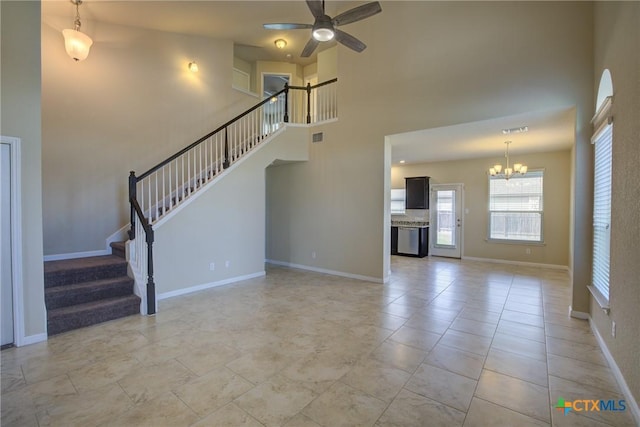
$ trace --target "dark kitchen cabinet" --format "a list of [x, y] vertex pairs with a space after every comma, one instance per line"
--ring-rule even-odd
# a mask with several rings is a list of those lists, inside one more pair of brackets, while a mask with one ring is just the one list
[[391, 254], [393, 255], [397, 255], [398, 253], [398, 227], [392, 226], [391, 229]]
[[429, 177], [411, 177], [409, 178], [405, 178], [406, 196], [406, 201], [405, 205], [406, 209], [429, 209]]

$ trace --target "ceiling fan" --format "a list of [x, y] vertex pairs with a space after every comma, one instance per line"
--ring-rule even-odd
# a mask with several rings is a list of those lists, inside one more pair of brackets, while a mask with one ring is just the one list
[[324, 0], [305, 0], [315, 20], [314, 24], [278, 23], [263, 24], [265, 29], [280, 30], [305, 29], [312, 29], [312, 36], [305, 46], [301, 54], [302, 57], [309, 57], [320, 43], [334, 39], [349, 48], [357, 52], [361, 52], [367, 47], [363, 42], [351, 35], [336, 28], [336, 27], [348, 24], [362, 20], [374, 15], [382, 11], [381, 7], [378, 1], [367, 3], [344, 12], [332, 18], [325, 14]]

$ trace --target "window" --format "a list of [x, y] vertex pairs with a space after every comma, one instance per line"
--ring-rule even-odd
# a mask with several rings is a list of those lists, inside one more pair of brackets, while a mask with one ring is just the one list
[[405, 214], [405, 201], [406, 189], [392, 189], [391, 192], [390, 205], [391, 203], [391, 214]]
[[593, 259], [592, 284], [608, 301], [609, 297], [609, 281], [610, 247], [611, 197], [612, 140], [612, 125], [608, 124], [599, 132], [593, 138], [595, 149], [594, 188], [593, 231]]
[[529, 171], [526, 175], [514, 176], [508, 180], [496, 177], [490, 177], [489, 182], [489, 240], [495, 241], [532, 242], [542, 243], [543, 239], [542, 229], [543, 217], [543, 170]]

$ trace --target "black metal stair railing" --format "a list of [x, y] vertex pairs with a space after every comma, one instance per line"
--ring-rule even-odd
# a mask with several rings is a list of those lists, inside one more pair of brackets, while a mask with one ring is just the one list
[[[316, 85], [296, 86], [285, 85], [281, 91], [262, 101], [138, 176], [131, 170], [129, 178], [130, 228], [128, 232], [129, 238], [134, 243], [130, 262], [134, 271], [140, 279], [146, 281], [147, 314], [155, 314], [155, 284], [153, 280], [153, 249], [154, 235], [153, 224], [180, 205], [197, 191], [282, 127], [284, 123], [313, 124], [337, 118], [337, 79], [332, 79]], [[144, 233], [145, 239], [135, 238]]]

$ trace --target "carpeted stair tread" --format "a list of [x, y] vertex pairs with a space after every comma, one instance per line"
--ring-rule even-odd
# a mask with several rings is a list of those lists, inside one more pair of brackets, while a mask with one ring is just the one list
[[120, 242], [112, 242], [111, 241], [110, 246], [112, 249], [112, 255], [125, 259], [126, 258], [126, 254], [125, 243], [124, 241]]
[[44, 263], [45, 288], [50, 287], [79, 283], [127, 275], [127, 261], [120, 257], [113, 255], [53, 261], [49, 261]]
[[50, 310], [48, 312], [48, 334], [52, 335], [123, 317], [140, 313], [140, 298], [132, 294], [130, 295], [111, 298]]
[[101, 299], [129, 295], [132, 293], [134, 280], [126, 276], [121, 276], [101, 280], [51, 287], [45, 289], [45, 300], [47, 309], [51, 310], [67, 306], [82, 304]]

